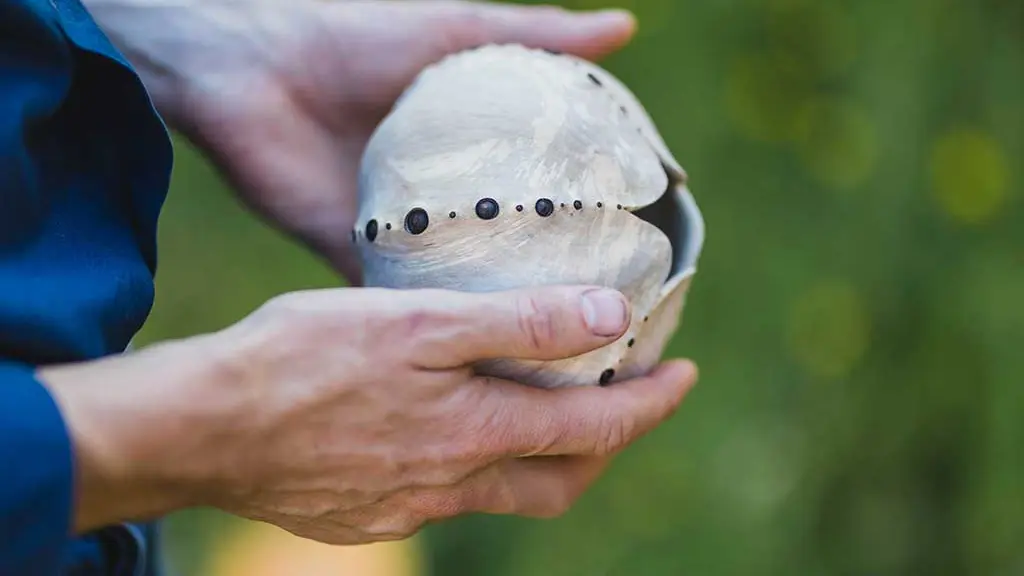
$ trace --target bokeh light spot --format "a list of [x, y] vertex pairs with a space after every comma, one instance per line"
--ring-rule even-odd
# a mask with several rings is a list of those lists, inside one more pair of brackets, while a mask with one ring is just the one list
[[833, 280], [824, 280], [813, 285], [804, 293], [798, 296], [791, 309], [788, 338], [790, 352], [801, 366], [814, 376], [822, 378], [840, 378], [846, 376], [865, 354], [869, 343], [870, 319], [862, 299], [852, 285], [846, 282]]
[[862, 107], [853, 102], [834, 98], [820, 98], [807, 102], [801, 112], [798, 125], [798, 150], [805, 167], [811, 175], [824, 185], [839, 189], [856, 187], [864, 182], [874, 170], [877, 151], [876, 132], [875, 126]]
[[936, 141], [932, 152], [930, 168], [933, 192], [940, 207], [955, 220], [968, 224], [979, 224], [993, 217], [1007, 200], [1009, 175], [1006, 160], [1000, 147], [989, 135], [975, 130], [962, 128], [951, 131]]

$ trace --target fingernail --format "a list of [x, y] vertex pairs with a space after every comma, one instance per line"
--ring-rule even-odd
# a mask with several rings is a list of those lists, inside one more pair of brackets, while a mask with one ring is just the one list
[[624, 330], [628, 321], [628, 307], [624, 298], [619, 292], [608, 289], [596, 289], [585, 292], [582, 296], [582, 307], [586, 325], [594, 334], [602, 337], [617, 336]]

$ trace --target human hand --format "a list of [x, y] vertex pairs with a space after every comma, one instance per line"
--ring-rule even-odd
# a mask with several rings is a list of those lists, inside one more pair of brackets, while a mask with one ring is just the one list
[[325, 542], [351, 544], [407, 537], [428, 522], [472, 512], [548, 517], [563, 513], [603, 469], [610, 457], [670, 416], [695, 380], [695, 368], [687, 361], [666, 362], [649, 375], [610, 386], [547, 390], [475, 375], [472, 366], [481, 360], [510, 357], [546, 360], [575, 356], [615, 341], [629, 324], [628, 304], [619, 293], [597, 288], [549, 287], [502, 293], [464, 293], [430, 290], [338, 289], [296, 293], [276, 298], [244, 320], [216, 334], [164, 344], [122, 357], [41, 371], [66, 416], [79, 456], [80, 494], [77, 525], [82, 530], [116, 520], [163, 513], [182, 506], [211, 505], [245, 517], [266, 521], [299, 535]]
[[329, 2], [318, 0], [181, 0], [171, 3], [155, 3], [150, 0], [85, 0], [98, 21], [138, 69], [163, 116], [210, 157], [249, 206], [326, 257], [353, 285], [361, 283], [360, 266], [349, 235], [357, 213], [356, 185], [359, 160], [370, 134], [420, 69], [450, 53], [488, 43], [520, 43], [598, 59], [622, 47], [633, 34], [634, 20], [625, 12], [572, 13], [553, 7], [517, 6], [457, 0], [345, 0]]

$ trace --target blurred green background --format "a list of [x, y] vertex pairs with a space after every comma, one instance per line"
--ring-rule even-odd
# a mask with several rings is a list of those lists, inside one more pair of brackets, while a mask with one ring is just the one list
[[[621, 6], [635, 10], [641, 26], [634, 44], [603, 64], [636, 91], [686, 170], [708, 224], [708, 239], [683, 326], [669, 353], [694, 357], [702, 368], [702, 381], [674, 419], [622, 455], [607, 475], [563, 518], [549, 522], [474, 516], [429, 528], [420, 540], [423, 575], [1024, 575], [1024, 210], [1021, 185], [1024, 154], [1024, 3], [1019, 0], [633, 0], [561, 3], [574, 8]], [[140, 340], [150, 342], [222, 328], [283, 290], [336, 285], [336, 276], [306, 252], [249, 216], [205, 163], [180, 140], [173, 189], [162, 220], [157, 306]], [[183, 575], [201, 574], [241, 523], [207, 510], [175, 515], [167, 531], [171, 552]]]

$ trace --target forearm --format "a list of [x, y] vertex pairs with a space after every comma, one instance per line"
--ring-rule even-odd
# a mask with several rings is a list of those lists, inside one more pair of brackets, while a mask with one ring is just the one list
[[191, 340], [164, 344], [136, 353], [91, 362], [39, 369], [36, 377], [49, 389], [63, 416], [73, 446], [75, 478], [74, 531], [84, 532], [118, 522], [150, 519], [181, 508], [203, 504], [213, 480], [217, 446], [210, 441], [220, 424], [212, 412], [221, 406], [210, 395], [212, 376], [211, 363], [196, 354], [203, 348]]

